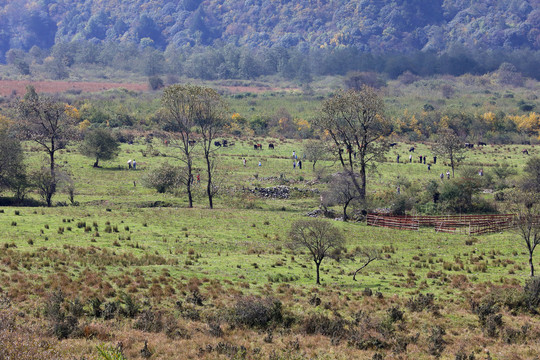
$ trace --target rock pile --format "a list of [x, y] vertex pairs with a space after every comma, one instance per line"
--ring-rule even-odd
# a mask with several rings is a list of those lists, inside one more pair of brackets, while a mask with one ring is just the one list
[[279, 185], [274, 187], [268, 187], [264, 188], [260, 187], [256, 187], [253, 189], [246, 189], [243, 191], [248, 191], [258, 196], [267, 198], [286, 199], [290, 197], [293, 192], [297, 192], [303, 195], [308, 195], [319, 194], [319, 189], [301, 189], [296, 187], [292, 188], [283, 185]]

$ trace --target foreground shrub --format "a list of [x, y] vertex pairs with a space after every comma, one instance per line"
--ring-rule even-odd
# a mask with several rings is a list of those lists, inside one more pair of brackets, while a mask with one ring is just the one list
[[49, 331], [60, 340], [67, 338], [75, 331], [78, 330], [78, 321], [76, 317], [72, 315], [66, 315], [63, 304], [65, 299], [63, 292], [59, 290], [51, 294], [46, 301], [44, 307], [44, 314], [49, 322]]
[[501, 314], [498, 314], [499, 308], [493, 300], [487, 300], [481, 303], [471, 302], [472, 312], [478, 316], [480, 325], [483, 331], [487, 336], [492, 337], [496, 337], [503, 325], [502, 316]]
[[155, 311], [149, 309], [142, 311], [134, 325], [134, 328], [140, 330], [147, 332], [153, 332], [157, 333], [162, 331], [164, 326], [161, 312]]
[[282, 304], [279, 300], [272, 298], [245, 297], [238, 300], [232, 311], [231, 318], [231, 322], [251, 328], [267, 328], [273, 323], [281, 323], [283, 319]]
[[330, 337], [335, 338], [342, 338], [347, 336], [347, 322], [343, 319], [338, 317], [338, 318], [331, 319], [321, 314], [316, 314], [308, 316], [304, 320], [302, 326], [305, 333], [309, 335], [319, 334]]
[[53, 360], [60, 359], [60, 355], [56, 351], [50, 342], [42, 338], [35, 329], [17, 324], [15, 320], [16, 316], [15, 312], [10, 309], [0, 311], [0, 359], [35, 360], [35, 359], [46, 360]]
[[429, 310], [437, 308], [434, 304], [434, 295], [429, 293], [427, 294], [420, 294], [416, 297], [411, 298], [407, 301], [406, 306], [410, 311], [415, 312], [420, 312], [427, 308]]
[[97, 350], [99, 357], [100, 360], [127, 360], [122, 351], [122, 349], [109, 347], [106, 348], [104, 345], [100, 345], [102, 346], [97, 346]]
[[537, 313], [537, 309], [540, 304], [540, 277], [531, 277], [526, 283], [523, 291], [524, 295], [524, 301], [527, 306], [529, 310], [536, 314]]

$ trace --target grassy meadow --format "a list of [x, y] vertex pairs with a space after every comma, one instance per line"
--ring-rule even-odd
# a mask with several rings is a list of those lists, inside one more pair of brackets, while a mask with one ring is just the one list
[[[195, 173], [201, 173], [201, 184], [195, 184], [195, 208], [188, 209], [185, 193], [161, 194], [143, 186], [144, 175], [162, 163], [179, 164], [178, 150], [159, 141], [140, 138], [132, 145], [123, 144], [119, 157], [93, 169], [93, 160], [81, 156], [74, 145], [58, 154], [58, 162], [75, 181], [77, 207], [70, 204], [67, 194], [60, 192], [54, 197], [55, 207], [0, 207], [0, 294], [5, 324], [16, 324], [28, 342], [12, 342], [12, 348], [40, 354], [41, 358], [99, 359], [96, 346], [115, 347], [120, 342], [126, 359], [145, 358], [144, 344], [147, 340], [152, 359], [356, 359], [443, 358], [529, 359], [539, 356], [540, 320], [515, 304], [529, 273], [525, 246], [515, 233], [508, 232], [472, 237], [461, 234], [441, 234], [427, 228], [415, 232], [369, 227], [362, 223], [331, 221], [345, 234], [347, 251], [322, 263], [322, 286], [315, 286], [315, 266], [306, 252], [292, 252], [287, 245], [291, 225], [319, 206], [319, 194], [327, 185], [320, 179], [339, 169], [337, 163], [329, 159], [317, 162], [315, 173], [310, 162], [303, 161], [303, 169], [292, 169], [292, 151], [302, 159], [302, 141], [279, 139], [231, 139], [236, 145], [215, 150], [222, 190], [217, 196], [214, 209], [209, 209], [204, 195], [205, 177], [202, 158], [197, 160]], [[368, 192], [373, 196], [395, 191], [395, 184], [404, 178], [420, 187], [429, 179], [449, 169], [439, 160], [428, 173], [427, 165], [417, 163], [420, 153], [433, 160], [428, 144], [401, 143], [387, 153], [387, 160], [369, 173]], [[496, 163], [506, 162], [520, 172], [527, 156], [521, 153], [522, 145], [476, 147], [468, 152], [464, 166], [483, 168], [487, 174]], [[382, 249], [382, 259], [369, 264], [353, 282], [351, 273], [363, 263], [354, 249], [372, 245]], [[285, 185], [292, 189], [288, 199], [262, 198], [249, 189]], [[28, 167], [37, 168], [44, 159], [35, 144], [26, 144]], [[279, 317], [270, 317], [268, 301], [280, 301]], [[127, 159], [137, 160], [137, 170], [127, 170]], [[417, 147], [412, 163], [408, 163], [408, 148]], [[537, 146], [527, 146], [530, 156], [539, 154]], [[253, 142], [263, 144], [263, 150], [253, 150]], [[269, 141], [275, 143], [276, 150], [268, 150]], [[401, 164], [396, 164], [396, 155], [401, 154]]]

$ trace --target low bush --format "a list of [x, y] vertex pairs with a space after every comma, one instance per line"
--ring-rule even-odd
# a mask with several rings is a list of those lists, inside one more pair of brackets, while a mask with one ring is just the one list
[[313, 335], [318, 334], [333, 338], [343, 338], [347, 336], [348, 332], [348, 322], [341, 318], [337, 317], [333, 319], [329, 318], [324, 315], [320, 314], [315, 314], [309, 316], [304, 319], [302, 323], [302, 327], [304, 332], [309, 335]]
[[147, 332], [153, 332], [155, 333], [163, 331], [164, 325], [162, 317], [162, 313], [158, 311], [153, 311], [152, 309], [148, 309], [141, 312], [134, 325], [134, 329], [141, 330]]
[[272, 298], [260, 298], [251, 296], [241, 298], [237, 301], [231, 312], [231, 322], [235, 324], [245, 326], [251, 328], [266, 328], [273, 324], [281, 323], [283, 319], [282, 301]]
[[434, 295], [429, 293], [427, 294], [420, 294], [416, 297], [411, 298], [407, 301], [406, 306], [410, 311], [415, 312], [420, 312], [426, 309], [430, 310], [435, 308], [434, 301]]

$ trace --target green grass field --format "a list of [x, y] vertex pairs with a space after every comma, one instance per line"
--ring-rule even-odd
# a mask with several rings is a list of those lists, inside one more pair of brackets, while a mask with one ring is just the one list
[[[76, 298], [83, 302], [86, 315], [78, 320], [82, 333], [52, 343], [58, 352], [79, 358], [97, 358], [96, 344], [124, 342], [127, 358], [139, 358], [144, 339], [149, 340], [155, 358], [166, 359], [178, 358], [177, 346], [183, 347], [182, 358], [270, 358], [274, 359], [327, 358], [372, 358], [377, 352], [390, 358], [397, 353], [416, 359], [431, 358], [432, 325], [440, 325], [446, 329], [443, 358], [453, 359], [459, 351], [485, 356], [487, 349], [503, 360], [511, 353], [523, 359], [538, 355], [537, 346], [531, 344], [540, 332], [540, 323], [535, 316], [501, 307], [504, 323], [494, 336], [487, 335], [469, 305], [470, 300], [479, 301], [501, 289], [519, 289], [529, 277], [526, 250], [518, 235], [509, 232], [471, 237], [461, 234], [440, 234], [427, 227], [415, 232], [369, 227], [362, 223], [330, 221], [345, 234], [347, 250], [337, 259], [325, 259], [322, 264], [322, 286], [316, 287], [314, 265], [306, 252], [293, 253], [288, 247], [288, 234], [294, 222], [319, 206], [319, 193], [294, 191], [289, 199], [261, 198], [246, 189], [284, 185], [294, 188], [324, 191], [326, 184], [316, 180], [310, 163], [305, 160], [303, 169], [292, 168], [292, 151], [302, 157], [302, 141], [257, 138], [252, 140], [235, 139], [235, 146], [215, 150], [224, 188], [216, 199], [216, 209], [209, 209], [204, 194], [204, 169], [202, 161], [197, 160], [195, 167], [202, 177], [201, 185], [195, 184], [195, 208], [188, 209], [185, 193], [160, 194], [143, 186], [143, 176], [162, 163], [179, 164], [176, 148], [153, 141], [154, 156], [141, 154], [148, 148], [144, 138], [125, 146], [117, 159], [101, 163], [102, 168], [92, 168], [93, 160], [78, 155], [76, 147], [70, 147], [59, 155], [58, 162], [75, 180], [77, 206], [69, 206], [68, 195], [60, 192], [54, 197], [55, 207], [0, 207], [0, 228], [4, 231], [0, 243], [0, 293], [10, 298], [13, 308], [25, 315], [16, 321], [26, 324], [28, 319], [48, 330], [49, 320], [42, 315], [49, 296], [60, 288], [66, 295], [64, 307]], [[429, 173], [426, 165], [418, 163], [418, 154], [431, 156], [428, 144], [417, 144], [413, 163], [407, 164], [409, 144], [403, 143], [387, 153], [387, 162], [379, 164], [377, 171], [369, 174], [368, 193], [394, 192], [398, 178], [405, 178], [419, 187], [449, 168], [438, 162]], [[119, 317], [112, 321], [90, 316], [90, 300], [98, 298], [104, 303], [120, 301], [124, 293], [130, 294], [145, 309], [167, 314], [189, 334], [189, 338], [166, 337], [166, 331], [136, 331], [136, 320]], [[273, 326], [274, 341], [262, 341], [260, 330], [234, 326], [229, 316], [237, 300], [252, 295], [277, 298], [282, 302], [285, 313], [296, 319], [290, 327]], [[342, 318], [351, 336], [359, 311], [367, 312], [387, 330], [375, 327], [365, 333], [373, 332], [387, 340], [380, 348], [368, 342], [356, 343], [353, 337], [335, 337], [321, 330], [308, 331], [305, 323], [310, 316], [322, 316], [333, 321]], [[520, 171], [526, 159], [519, 146], [488, 146], [470, 151], [463, 166], [482, 167], [487, 173], [496, 162], [506, 162]], [[370, 264], [353, 282], [351, 274], [363, 260], [353, 256], [355, 248], [374, 245], [382, 250], [382, 259]], [[408, 310], [408, 301], [426, 292], [432, 294], [439, 309], [434, 313]], [[26, 144], [29, 168], [40, 166], [42, 155], [33, 144]], [[531, 328], [517, 340], [507, 340], [505, 329], [519, 328], [525, 321]], [[385, 323], [391, 307], [403, 309], [405, 318], [390, 324]], [[316, 163], [324, 175], [339, 170], [336, 162], [326, 160]], [[188, 299], [195, 290], [204, 297], [204, 306], [191, 308]], [[394, 343], [418, 333], [420, 337], [403, 350]], [[224, 333], [215, 337], [208, 328], [216, 320]], [[138, 170], [127, 170], [127, 159], [137, 159]], [[214, 349], [220, 342], [229, 345], [228, 352]], [[264, 150], [253, 150], [252, 142], [262, 142]], [[311, 305], [313, 296], [322, 299], [320, 307]], [[188, 310], [200, 313], [197, 318], [186, 316]], [[270, 140], [277, 145], [273, 152], [266, 147]], [[538, 148], [528, 146], [531, 155], [537, 154]], [[247, 348], [242, 356], [234, 346]], [[397, 164], [394, 157], [399, 153], [403, 163]], [[366, 296], [366, 288], [379, 296]], [[471, 335], [479, 341], [467, 341]]]

